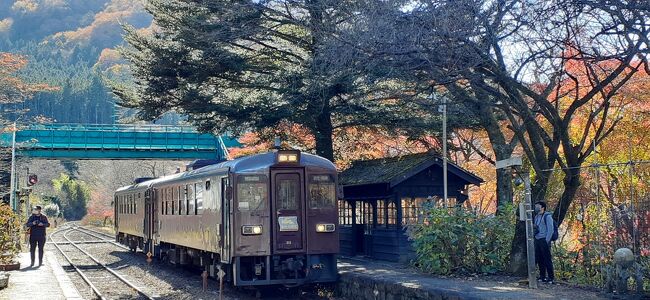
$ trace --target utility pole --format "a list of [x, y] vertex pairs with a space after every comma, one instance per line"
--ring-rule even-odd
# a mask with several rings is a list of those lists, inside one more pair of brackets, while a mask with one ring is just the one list
[[16, 132], [17, 128], [16, 126], [16, 122], [13, 123], [12, 134], [12, 159], [10, 179], [10, 204], [13, 210], [16, 211], [17, 209], [16, 199], [16, 195], [15, 191], [16, 187], [15, 161], [16, 139]]
[[519, 168], [522, 166], [522, 157], [512, 157], [508, 159], [497, 161], [496, 166], [497, 169], [514, 169], [523, 181], [525, 190], [524, 200], [520, 203], [519, 210], [519, 220], [525, 222], [526, 234], [527, 260], [528, 280], [530, 288], [537, 288], [537, 282], [535, 273], [535, 256], [534, 239], [533, 216], [533, 212], [531, 192], [531, 188], [530, 175], [528, 171], [523, 171]]
[[[447, 164], [447, 99], [443, 95], [442, 99], [442, 103], [438, 107], [438, 112], [442, 113], [443, 117], [442, 132], [442, 146], [443, 176], [443, 201], [446, 209], [449, 207], [448, 196], [448, 187]], [[434, 103], [437, 103], [437, 98], [435, 92], [432, 92], [429, 98], [433, 100]]]
[[448, 198], [448, 189], [447, 166], [447, 108], [446, 97], [443, 97], [442, 100], [443, 125], [443, 156], [443, 191], [445, 207], [447, 208], [449, 207]]

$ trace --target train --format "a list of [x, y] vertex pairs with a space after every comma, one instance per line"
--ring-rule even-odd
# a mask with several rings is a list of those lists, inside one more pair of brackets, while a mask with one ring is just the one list
[[339, 249], [337, 200], [339, 193], [336, 166], [325, 158], [296, 150], [276, 150], [208, 165], [163, 177], [137, 180], [134, 184], [116, 189], [114, 196], [114, 218], [116, 241], [128, 247], [133, 251], [142, 250], [146, 255], [171, 264], [198, 266], [212, 276], [220, 276], [236, 287], [274, 285], [295, 286], [312, 283], [336, 282], [338, 276], [336, 259]]

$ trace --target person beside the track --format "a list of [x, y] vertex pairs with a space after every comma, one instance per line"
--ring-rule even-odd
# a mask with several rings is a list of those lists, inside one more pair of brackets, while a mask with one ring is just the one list
[[35, 250], [38, 245], [39, 250], [38, 252], [39, 262], [38, 266], [41, 267], [43, 260], [44, 247], [46, 238], [46, 228], [50, 226], [46, 215], [41, 214], [41, 206], [35, 206], [32, 211], [32, 214], [27, 221], [26, 225], [29, 229], [30, 233], [30, 253], [31, 263], [30, 267], [33, 267], [35, 262]]

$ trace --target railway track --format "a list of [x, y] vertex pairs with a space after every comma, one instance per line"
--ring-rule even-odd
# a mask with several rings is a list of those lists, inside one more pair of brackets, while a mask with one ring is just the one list
[[[155, 299], [153, 297], [112, 268], [103, 263], [79, 245], [91, 243], [106, 243], [124, 247], [106, 238], [108, 235], [101, 235], [98, 233], [72, 224], [53, 232], [50, 236], [51, 242], [67, 261], [76, 272], [90, 288], [95, 296], [99, 299]], [[70, 239], [69, 234], [76, 234], [76, 239]], [[89, 241], [88, 237], [94, 238]]]

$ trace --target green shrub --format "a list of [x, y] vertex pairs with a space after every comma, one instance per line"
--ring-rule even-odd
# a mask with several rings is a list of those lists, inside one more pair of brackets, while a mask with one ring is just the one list
[[20, 250], [19, 234], [21, 225], [20, 222], [19, 217], [7, 204], [0, 204], [0, 264], [7, 264], [14, 263], [17, 255]]
[[49, 204], [43, 207], [43, 212], [47, 217], [52, 218], [58, 217], [60, 213], [60, 209], [58, 205], [53, 203], [51, 204]]
[[416, 252], [416, 257], [412, 264], [426, 272], [436, 274], [448, 274], [455, 273], [464, 274], [487, 273], [498, 273], [505, 270], [509, 261], [509, 253], [514, 232], [514, 211], [512, 206], [506, 208], [503, 214], [499, 216], [482, 216], [461, 208], [447, 209], [430, 206], [424, 208], [422, 217], [424, 221], [421, 225], [411, 225], [408, 230], [411, 239]]

